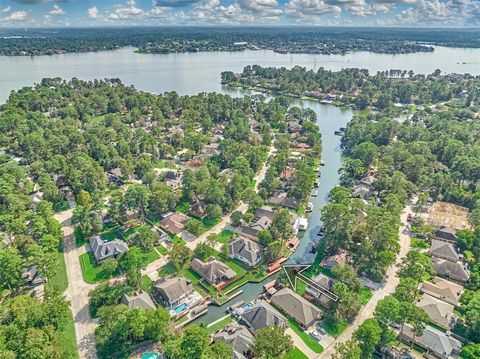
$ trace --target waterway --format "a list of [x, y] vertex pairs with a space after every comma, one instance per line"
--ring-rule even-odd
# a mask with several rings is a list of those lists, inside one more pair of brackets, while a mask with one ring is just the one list
[[[324, 68], [334, 70], [350, 67], [367, 68], [371, 73], [392, 69], [412, 70], [416, 73], [430, 73], [437, 69], [445, 73], [470, 73], [476, 75], [480, 74], [480, 49], [464, 49], [436, 47], [436, 51], [432, 53], [385, 55], [366, 52], [357, 52], [343, 56], [339, 55], [276, 54], [266, 50], [257, 51], [177, 54], [157, 55], [145, 55], [133, 53], [134, 48], [124, 48], [119, 50], [108, 52], [32, 57], [12, 57], [0, 56], [0, 103], [6, 101], [10, 92], [40, 81], [43, 77], [61, 77], [67, 79], [74, 77], [85, 80], [100, 78], [119, 78], [126, 84], [133, 85], [140, 90], [155, 93], [175, 91], [181, 95], [190, 95], [202, 92], [219, 92], [241, 97], [250, 91], [225, 87], [220, 84], [220, 72], [227, 70], [239, 72], [246, 66], [255, 64], [263, 66], [287, 67], [304, 66], [310, 69]], [[313, 254], [309, 253], [312, 243], [318, 240], [317, 234], [320, 226], [320, 210], [327, 200], [328, 193], [339, 181], [339, 169], [341, 165], [340, 137], [334, 135], [334, 131], [345, 126], [352, 117], [352, 111], [310, 101], [296, 101], [296, 105], [311, 108], [317, 113], [323, 144], [322, 158], [326, 163], [321, 169], [320, 185], [317, 197], [313, 197], [314, 210], [309, 216], [309, 226], [305, 232], [300, 233], [301, 243], [291, 258], [290, 262], [310, 263], [313, 259]], [[210, 306], [208, 314], [198, 319], [199, 323], [210, 323], [224, 315], [226, 307], [239, 300], [250, 301], [259, 295], [262, 286], [273, 278], [269, 278], [260, 284], [249, 283], [242, 287], [243, 293], [229, 303], [221, 307]]]

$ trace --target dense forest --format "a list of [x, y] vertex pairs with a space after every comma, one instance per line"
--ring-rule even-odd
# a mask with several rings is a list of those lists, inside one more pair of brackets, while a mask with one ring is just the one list
[[406, 29], [401, 30], [364, 28], [315, 28], [309, 27], [279, 28], [213, 28], [187, 27], [141, 28], [131, 29], [111, 28], [87, 29], [63, 29], [59, 31], [47, 29], [36, 29], [20, 30], [8, 29], [0, 31], [0, 53], [6, 55], [54, 55], [52, 54], [112, 50], [127, 46], [133, 46], [143, 53], [166, 53], [212, 51], [240, 51], [246, 49], [270, 49], [276, 52], [283, 53], [342, 54], [355, 51], [367, 51], [393, 54], [435, 51], [431, 45], [458, 47], [480, 47], [478, 30], [444, 30], [440, 33], [434, 30]]

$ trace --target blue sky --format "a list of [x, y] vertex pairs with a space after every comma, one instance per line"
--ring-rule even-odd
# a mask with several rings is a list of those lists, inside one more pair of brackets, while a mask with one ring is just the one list
[[249, 26], [262, 25], [376, 26], [454, 27], [480, 27], [480, 0], [300, 0], [115, 0], [111, 1], [99, 0], [0, 0], [0, 27], [92, 26], [165, 25], [245, 25]]

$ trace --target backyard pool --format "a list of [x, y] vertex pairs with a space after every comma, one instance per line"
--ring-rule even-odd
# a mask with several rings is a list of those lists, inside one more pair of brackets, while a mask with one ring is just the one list
[[177, 315], [178, 314], [182, 312], [186, 309], [187, 309], [187, 304], [185, 303], [175, 308], [174, 311]]
[[146, 353], [144, 353], [141, 357], [141, 359], [162, 359], [162, 355], [158, 353], [150, 352]]

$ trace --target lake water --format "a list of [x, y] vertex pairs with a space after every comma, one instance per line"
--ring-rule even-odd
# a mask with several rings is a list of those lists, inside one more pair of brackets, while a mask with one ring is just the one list
[[[412, 70], [416, 73], [431, 73], [438, 68], [446, 73], [463, 73], [480, 74], [480, 49], [461, 49], [436, 47], [436, 52], [400, 55], [386, 55], [362, 52], [345, 55], [325, 55], [277, 54], [266, 50], [256, 51], [153, 55], [134, 54], [132, 47], [109, 52], [33, 57], [10, 57], [0, 56], [0, 104], [7, 99], [10, 91], [19, 89], [24, 86], [29, 86], [45, 77], [77, 78], [87, 80], [98, 78], [119, 78], [126, 84], [132, 85], [141, 90], [156, 93], [175, 91], [181, 95], [191, 95], [200, 92], [223, 92], [237, 97], [250, 92], [242, 90], [225, 87], [220, 84], [220, 72], [227, 70], [239, 72], [246, 66], [255, 64], [265, 66], [285, 67], [302, 66], [312, 69], [324, 68], [334, 70], [350, 67], [367, 68], [371, 73], [392, 69]], [[322, 133], [323, 149], [322, 158], [326, 165], [322, 167], [318, 197], [311, 198], [315, 209], [309, 216], [309, 226], [305, 232], [300, 234], [301, 244], [289, 261], [307, 263], [313, 261], [313, 255], [309, 253], [312, 243], [318, 240], [317, 234], [320, 224], [320, 210], [326, 202], [328, 193], [339, 181], [338, 170], [341, 164], [340, 137], [334, 136], [334, 131], [345, 126], [352, 117], [352, 111], [310, 101], [297, 101], [297, 105], [310, 107], [317, 113], [319, 125]], [[227, 306], [238, 300], [250, 301], [259, 294], [264, 283], [256, 284], [251, 283], [242, 287], [243, 294], [223, 307], [210, 307], [209, 313], [197, 321], [208, 324], [224, 315]]]

